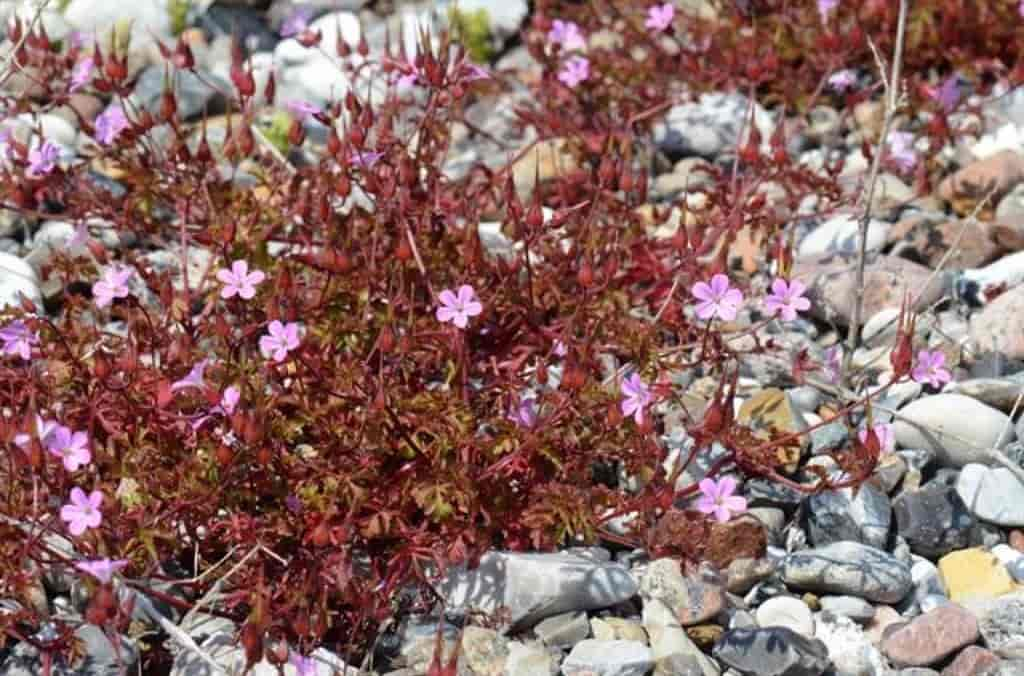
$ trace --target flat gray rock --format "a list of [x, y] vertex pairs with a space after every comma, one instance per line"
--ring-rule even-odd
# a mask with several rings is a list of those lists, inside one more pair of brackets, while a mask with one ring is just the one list
[[1016, 434], [1008, 416], [999, 410], [961, 394], [938, 394], [917, 399], [900, 410], [901, 418], [894, 423], [894, 431], [897, 444], [904, 448], [925, 448], [935, 452], [937, 461], [945, 467], [962, 467], [970, 463], [988, 463], [987, 454], [990, 448], [1000, 448], [1015, 440]]
[[617, 640], [605, 641], [587, 639], [577, 644], [562, 663], [561, 672], [564, 676], [644, 676], [654, 667], [653, 655], [649, 647], [638, 641]]
[[1024, 486], [1008, 468], [993, 468], [978, 464], [969, 464], [960, 472], [956, 485], [956, 491], [970, 512], [982, 520], [1005, 526], [1024, 526]]
[[898, 534], [906, 540], [914, 553], [931, 558], [937, 558], [953, 550], [966, 548], [970, 545], [971, 531], [975, 524], [975, 520], [954, 487], [931, 483], [916, 491], [905, 492], [896, 499], [894, 506]]
[[783, 626], [757, 629], [735, 629], [725, 632], [714, 647], [713, 654], [719, 661], [746, 675], [769, 676], [820, 676], [831, 664], [825, 644], [816, 639], [805, 637]]
[[910, 590], [912, 582], [909, 566], [882, 550], [856, 542], [844, 541], [813, 549], [796, 552], [786, 557], [781, 566], [781, 576], [786, 585], [796, 589], [820, 592], [850, 595], [881, 603], [895, 603], [902, 599]]
[[460, 569], [448, 576], [440, 586], [448, 609], [476, 609], [492, 613], [500, 607], [508, 608], [512, 625], [525, 626], [560, 613], [608, 607], [632, 598], [638, 591], [637, 583], [628, 568], [616, 563], [591, 561], [569, 553], [523, 553], [489, 552], [483, 556], [479, 566], [473, 570]]
[[864, 483], [856, 492], [851, 488], [825, 491], [809, 497], [806, 502], [807, 528], [810, 541], [817, 547], [840, 541], [854, 541], [880, 548], [884, 547], [888, 538], [891, 522], [891, 508], [888, 496], [869, 483]]

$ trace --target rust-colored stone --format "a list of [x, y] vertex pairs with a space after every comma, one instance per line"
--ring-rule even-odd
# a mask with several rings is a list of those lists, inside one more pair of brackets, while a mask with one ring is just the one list
[[705, 558], [721, 570], [725, 570], [734, 560], [743, 558], [758, 559], [765, 555], [767, 539], [764, 525], [757, 519], [749, 516], [745, 516], [723, 523], [713, 523], [705, 550]]

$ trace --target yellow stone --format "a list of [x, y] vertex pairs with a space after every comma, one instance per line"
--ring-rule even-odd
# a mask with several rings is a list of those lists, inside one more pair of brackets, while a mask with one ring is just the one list
[[1015, 586], [1005, 566], [991, 553], [979, 548], [973, 548], [950, 553], [940, 559], [938, 563], [939, 570], [951, 600], [956, 603], [967, 601], [998, 597], [1014, 590]]

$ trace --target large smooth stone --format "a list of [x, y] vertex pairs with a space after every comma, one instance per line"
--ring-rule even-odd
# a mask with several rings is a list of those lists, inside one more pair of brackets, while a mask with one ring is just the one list
[[911, 590], [912, 580], [910, 566], [884, 551], [856, 542], [844, 541], [791, 554], [782, 562], [781, 577], [786, 585], [797, 589], [855, 596], [882, 603], [897, 603]]
[[994, 468], [972, 463], [965, 466], [961, 471], [957, 480], [956, 491], [968, 510], [980, 519], [1004, 526], [1024, 526], [1024, 486], [1009, 469], [1002, 467]]
[[897, 445], [906, 448], [925, 448], [933, 451], [938, 462], [947, 467], [962, 467], [973, 462], [988, 463], [987, 454], [989, 449], [1002, 447], [1017, 437], [1008, 416], [994, 408], [960, 394], [939, 394], [921, 398], [900, 409], [901, 419], [895, 420], [894, 429]]

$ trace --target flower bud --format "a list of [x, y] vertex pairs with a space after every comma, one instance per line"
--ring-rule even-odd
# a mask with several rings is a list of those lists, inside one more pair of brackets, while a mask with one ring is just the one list
[[240, 642], [243, 647], [248, 666], [258, 663], [263, 657], [263, 641], [262, 632], [258, 626], [251, 622], [247, 622], [242, 628], [240, 635]]

